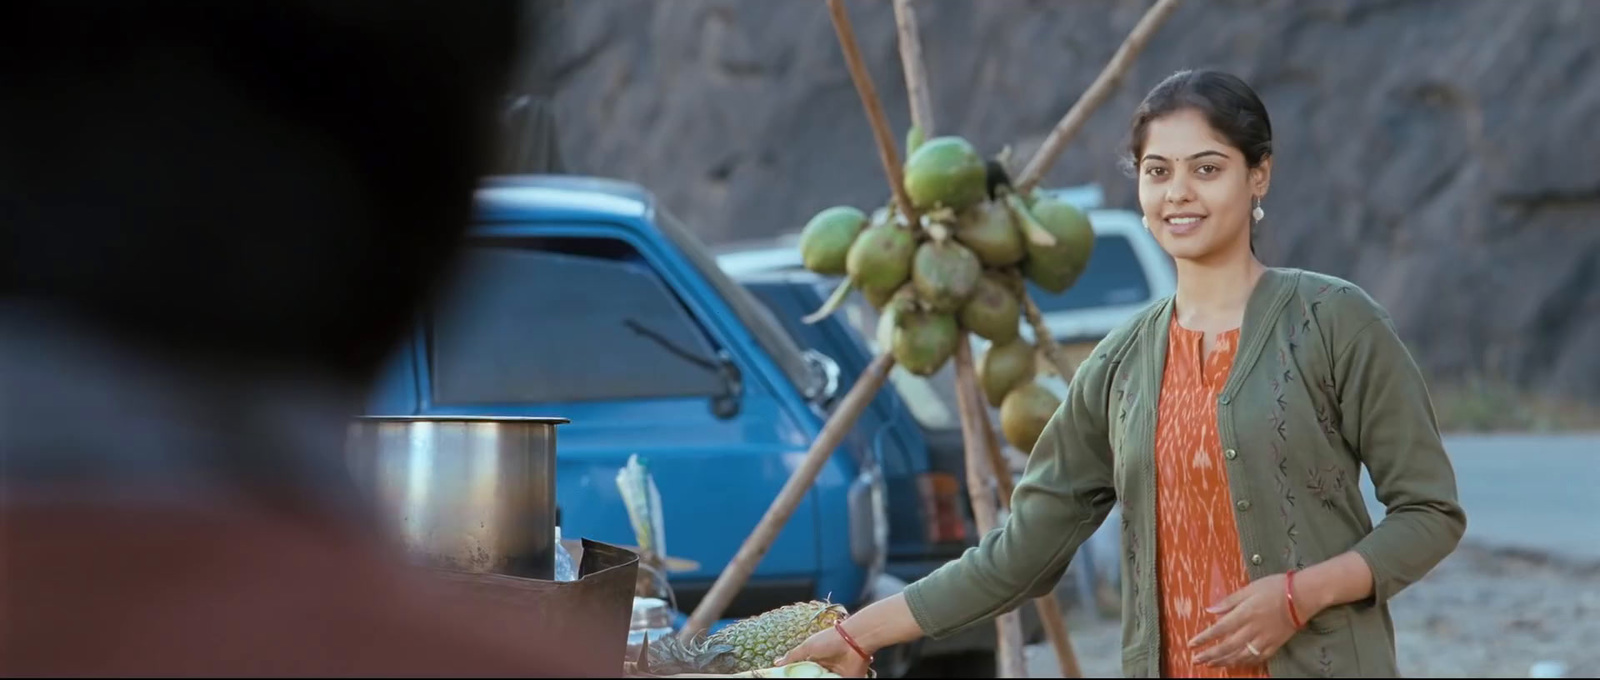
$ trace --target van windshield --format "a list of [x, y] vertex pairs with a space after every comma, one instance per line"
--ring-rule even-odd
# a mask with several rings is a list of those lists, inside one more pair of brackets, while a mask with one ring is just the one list
[[757, 344], [770, 355], [793, 384], [804, 393], [815, 387], [821, 378], [804, 358], [803, 351], [776, 319], [770, 309], [760, 303], [743, 287], [734, 282], [718, 265], [707, 246], [686, 227], [678, 218], [659, 206], [655, 206], [655, 222], [660, 230], [729, 305], [742, 325], [749, 329]]

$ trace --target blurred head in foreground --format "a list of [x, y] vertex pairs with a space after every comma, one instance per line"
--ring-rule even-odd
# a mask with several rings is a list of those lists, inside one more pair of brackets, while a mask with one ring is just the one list
[[51, 1], [0, 3], [0, 24], [14, 29], [0, 49], [0, 301], [43, 309], [123, 342], [190, 360], [227, 366], [290, 367], [348, 382], [368, 379], [451, 254], [467, 220], [472, 189], [486, 162], [517, 44], [519, 5], [513, 2], [389, 2], [374, 0], [286, 0], [203, 3]]
[[5, 602], [0, 668], [19, 676], [574, 677], [586, 643], [560, 639], [560, 630], [587, 631], [588, 611], [531, 621], [525, 610], [457, 597], [415, 571], [369, 524], [340, 454], [349, 411], [453, 255], [469, 217], [473, 188], [488, 163], [519, 41], [524, 3], [507, 1], [293, 0], [186, 2], [41, 0], [0, 3], [0, 24], [12, 30], [0, 46], [0, 387], [0, 568], [0, 601]]

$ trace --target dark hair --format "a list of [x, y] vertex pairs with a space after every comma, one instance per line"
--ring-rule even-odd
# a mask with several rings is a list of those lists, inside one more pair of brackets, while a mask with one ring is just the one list
[[[1146, 96], [1133, 115], [1127, 163], [1130, 169], [1136, 169], [1146, 139], [1148, 126], [1155, 119], [1183, 110], [1195, 110], [1202, 114], [1210, 126], [1233, 146], [1240, 150], [1248, 165], [1253, 168], [1272, 155], [1272, 133], [1270, 119], [1264, 105], [1252, 88], [1237, 76], [1216, 70], [1201, 69], [1179, 71], [1160, 82]], [[1251, 227], [1251, 248], [1254, 253], [1254, 222]]]
[[198, 354], [305, 363], [343, 379], [370, 380], [416, 318], [416, 310], [448, 270], [467, 224], [477, 180], [492, 161], [496, 121], [531, 18], [522, 2], [421, 2], [283, 0], [217, 3], [91, 3], [36, 0], [0, 3], [0, 24], [29, 27], [0, 48], [0, 254], [0, 297], [43, 300], [96, 322], [99, 328], [192, 358]]

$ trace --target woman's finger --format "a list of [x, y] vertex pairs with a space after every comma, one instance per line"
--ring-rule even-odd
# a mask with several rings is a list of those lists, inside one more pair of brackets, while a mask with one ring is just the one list
[[1247, 658], [1251, 656], [1245, 645], [1254, 637], [1253, 631], [1248, 629], [1238, 631], [1209, 648], [1203, 650], [1194, 656], [1195, 663], [1217, 666], [1226, 666], [1231, 665], [1241, 659]]
[[807, 646], [804, 642], [774, 660], [773, 666], [781, 666], [793, 662], [796, 652], [800, 652]]
[[1210, 626], [1190, 640], [1189, 647], [1193, 649], [1203, 647], [1215, 641], [1225, 639], [1236, 631], [1244, 623], [1246, 611], [1239, 609], [1234, 609], [1221, 617]]
[[814, 650], [816, 645], [814, 636], [806, 640], [779, 657], [774, 662], [774, 666], [779, 666], [784, 665], [809, 658], [815, 654]]
[[1245, 657], [1236, 661], [1236, 665], [1245, 666], [1264, 665], [1277, 649], [1263, 640], [1256, 640], [1245, 644]]
[[1210, 657], [1203, 660], [1197, 659], [1197, 663], [1220, 668], [1230, 668], [1250, 663], [1255, 658], [1241, 645], [1236, 647], [1220, 644], [1208, 651], [1215, 652]]
[[1247, 639], [1239, 645], [1234, 654], [1221, 660], [1218, 665], [1224, 667], [1245, 667], [1263, 664], [1270, 656], [1263, 648], [1263, 643], [1259, 641], [1253, 641]]

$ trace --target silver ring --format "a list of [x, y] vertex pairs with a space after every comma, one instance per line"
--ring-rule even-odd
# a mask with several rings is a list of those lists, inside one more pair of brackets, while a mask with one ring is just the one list
[[1260, 657], [1261, 653], [1251, 643], [1247, 642], [1245, 645], [1246, 649], [1255, 657]]

